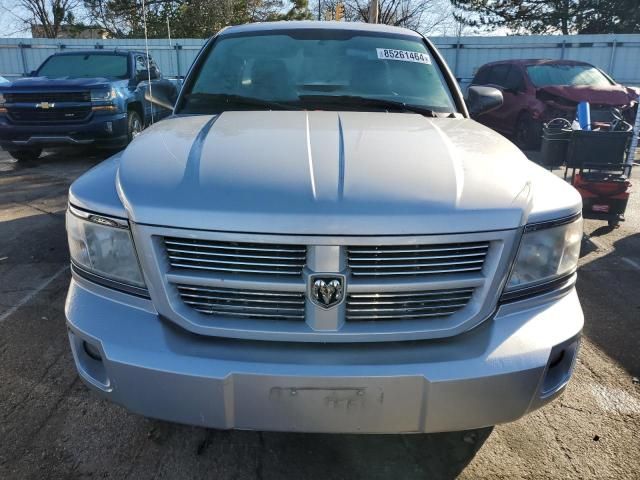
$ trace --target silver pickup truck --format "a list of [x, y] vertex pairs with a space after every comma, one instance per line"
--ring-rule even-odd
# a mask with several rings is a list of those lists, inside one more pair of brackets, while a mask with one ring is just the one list
[[582, 234], [581, 199], [572, 187], [531, 162], [508, 140], [470, 119], [469, 109], [478, 113], [501, 105], [501, 93], [486, 87], [471, 87], [467, 106], [450, 71], [433, 45], [419, 34], [401, 28], [351, 23], [284, 22], [231, 27], [213, 37], [195, 60], [171, 116], [141, 133], [126, 149], [80, 177], [70, 188], [67, 226], [73, 274], [66, 305], [69, 339], [79, 374], [86, 384], [107, 398], [145, 416], [207, 427], [288, 431], [393, 433], [465, 430], [512, 421], [554, 399], [567, 386], [576, 358], [584, 319], [574, 286]]

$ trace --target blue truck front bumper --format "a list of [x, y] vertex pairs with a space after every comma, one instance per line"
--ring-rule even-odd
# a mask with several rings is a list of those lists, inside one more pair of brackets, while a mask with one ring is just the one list
[[112, 148], [122, 147], [127, 144], [127, 118], [126, 113], [118, 113], [110, 115], [92, 115], [89, 121], [77, 124], [60, 122], [55, 124], [25, 124], [11, 123], [6, 116], [0, 116], [0, 146], [6, 150], [17, 150], [22, 148], [45, 147], [52, 147], [70, 145], [90, 145], [100, 147]]

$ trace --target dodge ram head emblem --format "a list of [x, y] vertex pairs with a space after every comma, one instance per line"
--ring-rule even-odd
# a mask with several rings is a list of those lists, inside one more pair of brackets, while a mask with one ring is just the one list
[[315, 277], [311, 279], [311, 298], [314, 303], [324, 308], [329, 308], [338, 304], [342, 301], [344, 293], [344, 277]]

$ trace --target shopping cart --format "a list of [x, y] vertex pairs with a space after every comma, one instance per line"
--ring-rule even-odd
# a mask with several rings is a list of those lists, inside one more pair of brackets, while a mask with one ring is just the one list
[[612, 109], [612, 121], [607, 125], [599, 125], [594, 130], [572, 130], [570, 123], [563, 119], [557, 119], [544, 126], [542, 151], [543, 164], [552, 168], [564, 164], [565, 168], [564, 176], [581, 194], [583, 201], [583, 218], [606, 220], [609, 226], [616, 227], [623, 221], [632, 185], [630, 179], [632, 164], [625, 162], [633, 134], [632, 126], [623, 120], [622, 116], [617, 109]]

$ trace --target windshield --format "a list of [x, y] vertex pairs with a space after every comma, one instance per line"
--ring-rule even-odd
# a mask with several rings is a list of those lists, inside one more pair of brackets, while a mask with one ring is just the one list
[[114, 78], [126, 78], [128, 75], [128, 57], [124, 55], [83, 54], [73, 55], [59, 55], [50, 57], [38, 70], [37, 75], [52, 78], [60, 78], [64, 77], [73, 78], [91, 78], [95, 77]]
[[256, 110], [261, 109], [384, 110], [454, 112], [456, 108], [440, 70], [421, 39], [407, 35], [386, 35], [325, 29], [319, 30], [280, 31], [257, 34], [228, 34], [219, 38], [187, 85], [180, 109], [181, 113], [212, 113], [234, 109]]
[[613, 84], [601, 71], [594, 67], [589, 65], [542, 65], [528, 66], [527, 71], [532, 83], [539, 88], [556, 85], [569, 86], [609, 86]]

